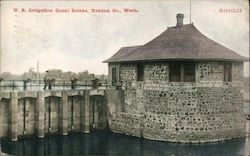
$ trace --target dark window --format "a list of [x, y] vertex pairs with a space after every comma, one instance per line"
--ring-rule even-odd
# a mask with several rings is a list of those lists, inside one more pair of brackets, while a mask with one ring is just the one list
[[116, 67], [112, 67], [112, 86], [115, 86], [117, 82], [117, 71]]
[[195, 63], [193, 62], [170, 62], [169, 67], [169, 81], [172, 82], [195, 82]]
[[193, 62], [187, 62], [183, 64], [184, 66], [184, 82], [195, 82], [195, 63]]
[[232, 80], [232, 64], [230, 63], [225, 63], [224, 66], [224, 82], [231, 82]]
[[143, 64], [138, 64], [137, 67], [137, 81], [144, 81], [144, 68]]
[[175, 62], [171, 62], [169, 65], [169, 77], [170, 75], [169, 80], [171, 82], [180, 82], [180, 77], [181, 67], [181, 63], [177, 62], [173, 63]]

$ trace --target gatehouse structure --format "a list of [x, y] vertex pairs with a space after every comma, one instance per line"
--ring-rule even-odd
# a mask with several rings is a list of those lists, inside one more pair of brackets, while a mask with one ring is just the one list
[[233, 51], [206, 37], [192, 24], [183, 25], [184, 14], [177, 14], [177, 25], [169, 28], [151, 41], [142, 46], [123, 47], [109, 59], [103, 62], [108, 63], [109, 75], [109, 79], [114, 89], [107, 92], [107, 100], [109, 112], [109, 124], [111, 131], [149, 139], [177, 142], [192, 142], [194, 143], [218, 141], [241, 137], [245, 137], [246, 116], [242, 113], [243, 102], [242, 89], [243, 71], [243, 62], [249, 60], [239, 55]]
[[246, 117], [243, 113], [243, 62], [248, 60], [231, 50], [208, 38], [198, 31], [193, 24], [183, 25], [184, 14], [177, 14], [177, 25], [169, 28], [157, 37], [144, 45], [122, 48], [107, 61], [109, 70], [109, 78], [111, 87], [97, 87], [96, 82], [90, 87], [78, 89], [64, 90], [64, 86], [59, 90], [26, 90], [14, 90], [14, 82], [12, 90], [0, 90], [0, 138], [9, 138], [13, 141], [17, 141], [21, 137], [36, 135], [40, 138], [51, 134], [58, 133], [64, 135], [73, 132], [89, 133], [96, 130], [102, 130], [108, 128], [115, 132], [155, 140], [191, 143], [209, 142], [244, 137], [246, 133]]

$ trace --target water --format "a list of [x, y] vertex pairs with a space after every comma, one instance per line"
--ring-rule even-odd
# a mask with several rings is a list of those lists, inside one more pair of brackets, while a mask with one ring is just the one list
[[43, 139], [39, 139], [36, 137], [20, 139], [16, 142], [12, 142], [5, 140], [1, 140], [1, 151], [10, 155], [47, 155], [52, 156], [59, 155], [66, 156], [83, 155], [116, 156], [246, 156], [250, 155], [250, 137], [241, 139], [236, 139], [229, 141], [213, 143], [201, 144], [182, 144], [153, 141], [120, 134], [116, 134], [109, 132], [94, 132], [96, 133], [86, 134], [79, 133], [75, 134], [71, 134], [67, 136], [53, 135], [55, 136], [48, 136]]

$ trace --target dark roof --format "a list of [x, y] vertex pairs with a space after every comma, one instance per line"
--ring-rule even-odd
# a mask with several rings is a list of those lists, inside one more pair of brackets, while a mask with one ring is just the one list
[[169, 28], [157, 37], [143, 46], [125, 47], [122, 48], [115, 54], [109, 59], [104, 61], [109, 63], [113, 62], [150, 61], [173, 60], [207, 60], [230, 61], [238, 61], [242, 62], [244, 61], [248, 61], [249, 59], [238, 54], [231, 50], [208, 38], [201, 33], [196, 28], [193, 24], [182, 25], [184, 26], [174, 27]]
[[112, 62], [112, 61], [120, 58], [126, 55], [132, 51], [138, 48], [139, 47], [141, 46], [134, 46], [132, 47], [123, 47], [110, 58], [104, 61], [105, 62]]

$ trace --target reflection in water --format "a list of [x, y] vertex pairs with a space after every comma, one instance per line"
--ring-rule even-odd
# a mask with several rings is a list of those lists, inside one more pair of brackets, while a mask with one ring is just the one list
[[68, 136], [58, 136], [60, 135], [48, 136], [43, 139], [39, 139], [35, 137], [31, 138], [21, 139], [17, 142], [12, 142], [5, 140], [1, 140], [1, 149], [2, 151], [11, 155], [50, 155], [48, 156], [61, 155], [69, 156], [72, 155], [106, 155], [111, 156], [115, 155], [130, 156], [184, 156], [182, 155], [191, 156], [202, 156], [206, 155], [211, 156], [244, 156], [249, 154], [250, 137], [243, 139], [237, 139], [230, 141], [216, 143], [206, 144], [181, 144], [153, 141], [127, 136], [120, 134], [114, 134], [110, 132], [96, 132], [89, 134], [71, 134]]

